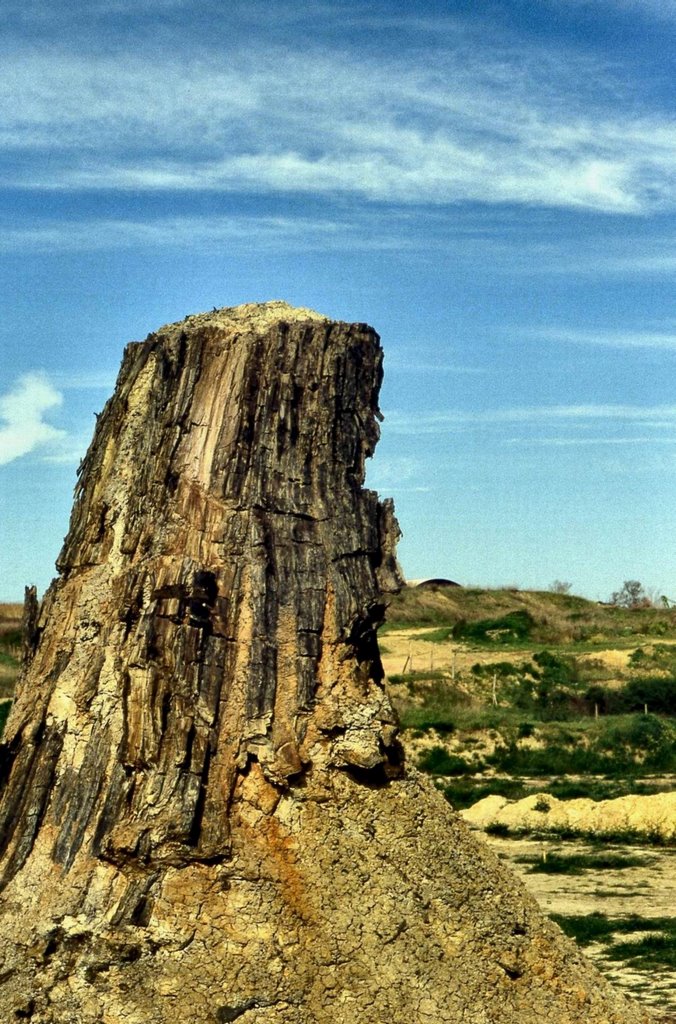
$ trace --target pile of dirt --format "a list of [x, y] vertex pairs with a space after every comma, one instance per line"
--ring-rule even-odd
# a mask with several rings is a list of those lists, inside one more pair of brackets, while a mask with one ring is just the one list
[[588, 798], [561, 800], [545, 792], [539, 792], [513, 802], [502, 796], [490, 795], [460, 813], [469, 825], [484, 829], [495, 825], [503, 826], [511, 832], [532, 831], [570, 832], [582, 835], [642, 836], [658, 842], [672, 841], [676, 836], [676, 792], [648, 795], [629, 795], [610, 800], [594, 801]]

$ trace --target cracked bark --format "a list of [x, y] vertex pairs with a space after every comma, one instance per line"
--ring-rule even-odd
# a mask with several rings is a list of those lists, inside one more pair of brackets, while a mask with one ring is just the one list
[[[228, 855], [228, 808], [238, 773], [257, 760], [266, 778], [282, 787], [317, 762], [391, 769], [397, 762], [392, 713], [383, 694], [375, 631], [384, 611], [380, 593], [397, 585], [394, 545], [397, 529], [391, 510], [363, 488], [364, 462], [375, 446], [382, 356], [376, 333], [366, 326], [300, 318], [287, 307], [253, 325], [245, 319], [173, 325], [126, 349], [114, 396], [99, 416], [94, 441], [81, 467], [69, 533], [58, 561], [60, 576], [47, 595], [38, 626], [34, 591], [27, 599], [27, 648], [34, 666], [24, 680], [6, 735], [5, 750], [22, 749], [39, 712], [45, 725], [29, 776], [18, 761], [5, 778], [6, 799], [14, 809], [5, 825], [5, 845], [16, 853], [4, 863], [2, 885], [22, 866], [35, 838], [36, 801], [54, 745], [62, 746], [47, 812], [52, 858], [68, 869], [84, 843], [111, 861], [144, 860], [174, 863]], [[350, 745], [351, 698], [370, 721]], [[336, 725], [343, 731], [341, 751], [324, 739]], [[323, 678], [322, 663], [338, 659], [334, 677]], [[14, 793], [24, 793], [18, 814]]]
[[395, 554], [398, 530], [392, 505], [363, 487], [365, 461], [377, 444], [382, 355], [377, 334], [367, 325], [336, 323], [311, 312], [272, 302], [187, 318], [127, 347], [114, 394], [98, 419], [94, 440], [81, 466], [70, 528], [58, 561], [59, 573], [38, 611], [34, 592], [27, 592], [25, 668], [0, 749], [0, 1007], [3, 1019], [48, 1024], [168, 1024], [182, 1018], [201, 1024], [238, 1019], [249, 1024], [367, 1024], [465, 1021], [470, 1024], [638, 1022], [642, 1016], [609, 991], [490, 855], [473, 842], [432, 787], [404, 772], [394, 713], [385, 692], [376, 636], [388, 592], [400, 584]]

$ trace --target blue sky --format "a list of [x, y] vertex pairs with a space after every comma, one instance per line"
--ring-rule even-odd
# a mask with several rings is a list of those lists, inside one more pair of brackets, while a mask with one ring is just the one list
[[342, 319], [371, 322], [386, 348], [382, 438], [367, 482], [394, 498], [403, 532], [399, 557], [409, 578], [443, 574], [467, 584], [545, 588], [556, 579], [571, 581], [576, 592], [603, 599], [630, 577], [676, 599], [676, 301], [672, 281], [676, 264], [676, 2], [670, 0], [542, 0], [538, 2], [307, 3], [92, 0], [4, 0], [0, 14], [4, 47], [0, 100], [0, 348], [0, 600], [18, 599], [26, 582], [47, 586], [67, 526], [77, 465], [91, 437], [95, 416], [112, 390], [124, 343], [194, 311], [280, 297]]

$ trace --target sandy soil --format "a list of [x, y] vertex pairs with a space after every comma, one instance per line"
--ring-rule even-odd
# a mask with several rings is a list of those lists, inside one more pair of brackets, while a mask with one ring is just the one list
[[515, 802], [495, 795], [486, 797], [460, 813], [469, 824], [482, 828], [492, 824], [504, 824], [511, 832], [523, 829], [544, 832], [566, 829], [584, 835], [628, 832], [657, 837], [663, 841], [673, 841], [676, 837], [676, 792], [645, 795], [629, 795], [610, 800], [595, 801], [585, 798], [563, 801], [545, 793], [535, 793]]

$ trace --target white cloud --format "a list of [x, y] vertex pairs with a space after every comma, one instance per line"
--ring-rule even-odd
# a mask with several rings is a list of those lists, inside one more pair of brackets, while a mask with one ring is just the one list
[[676, 425], [676, 405], [640, 406], [605, 404], [582, 404], [529, 407], [514, 407], [494, 410], [474, 411], [453, 410], [412, 415], [388, 411], [385, 416], [388, 434], [434, 434], [457, 430], [471, 425], [498, 425], [512, 423], [535, 424], [539, 423], [568, 421], [572, 424], [596, 421], [610, 421], [636, 423], [655, 429], [673, 429]]
[[314, 249], [342, 251], [415, 248], [415, 241], [402, 239], [396, 216], [389, 216], [384, 222], [377, 217], [378, 230], [366, 230], [373, 227], [372, 219], [366, 213], [357, 220], [321, 218], [243, 215], [226, 217], [212, 216], [161, 217], [151, 220], [107, 219], [72, 222], [55, 221], [24, 227], [6, 228], [0, 235], [0, 252], [106, 251], [111, 249], [169, 247], [207, 252], [217, 250], [225, 243], [233, 247], [242, 246], [250, 251], [254, 247], [258, 250], [294, 247], [308, 251]]
[[20, 377], [12, 389], [0, 397], [0, 465], [7, 464], [38, 449], [58, 443], [66, 438], [66, 432], [51, 425], [44, 420], [44, 413], [62, 404], [62, 396], [50, 383], [43, 373], [30, 373]]
[[568, 328], [544, 328], [521, 331], [522, 335], [556, 342], [624, 349], [658, 349], [668, 351], [676, 351], [676, 332], [642, 331], [616, 331], [604, 329], [591, 330], [587, 329], [583, 330]]
[[397, 62], [371, 55], [366, 68], [361, 59], [338, 51], [302, 53], [252, 47], [247, 53], [181, 55], [181, 60], [120, 55], [82, 58], [69, 53], [7, 53], [0, 89], [0, 143], [12, 157], [15, 169], [5, 180], [28, 188], [161, 190], [355, 195], [372, 201], [438, 205], [466, 201], [564, 207], [633, 214], [676, 204], [676, 130], [666, 112], [637, 109], [635, 101], [622, 96], [605, 67], [571, 56], [493, 48], [479, 53], [450, 42], [447, 49], [421, 57], [404, 51]]

